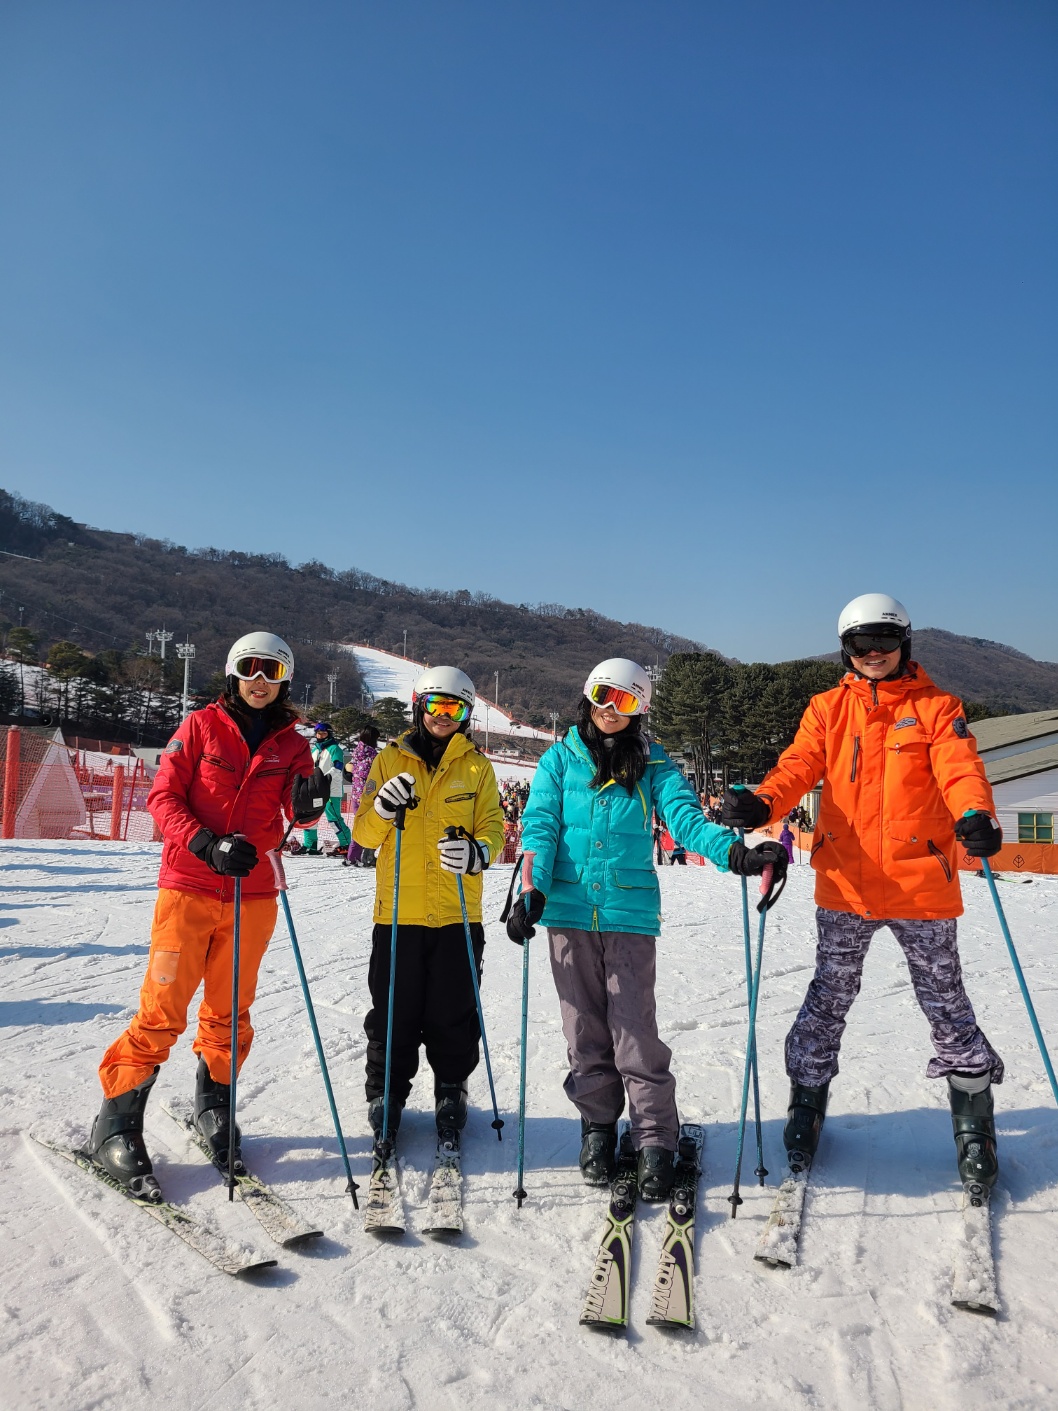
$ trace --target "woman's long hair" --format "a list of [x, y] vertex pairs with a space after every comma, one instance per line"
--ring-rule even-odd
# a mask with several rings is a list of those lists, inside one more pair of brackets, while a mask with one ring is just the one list
[[[283, 682], [278, 698], [260, 711], [265, 721], [267, 734], [272, 734], [299, 718], [298, 712], [289, 701], [289, 683]], [[235, 718], [248, 718], [253, 714], [257, 714], [242, 698], [238, 691], [238, 678], [228, 677], [224, 691], [220, 697], [220, 704]]]
[[606, 735], [597, 728], [592, 718], [592, 705], [587, 697], [582, 697], [577, 716], [578, 734], [589, 751], [596, 766], [596, 772], [591, 782], [592, 787], [597, 788], [612, 780], [626, 788], [631, 795], [644, 773], [649, 755], [649, 744], [642, 730], [642, 717], [638, 715], [631, 717], [626, 728], [614, 735]]

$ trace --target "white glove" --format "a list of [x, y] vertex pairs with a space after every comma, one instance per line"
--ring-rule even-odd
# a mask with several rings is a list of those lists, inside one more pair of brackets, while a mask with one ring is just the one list
[[437, 846], [440, 856], [441, 869], [451, 873], [467, 875], [475, 875], [488, 866], [490, 861], [488, 848], [474, 839], [466, 836], [452, 839], [445, 837], [438, 841]]
[[376, 813], [386, 822], [393, 822], [399, 809], [412, 807], [417, 800], [414, 789], [414, 776], [405, 771], [388, 780], [380, 787], [373, 803]]

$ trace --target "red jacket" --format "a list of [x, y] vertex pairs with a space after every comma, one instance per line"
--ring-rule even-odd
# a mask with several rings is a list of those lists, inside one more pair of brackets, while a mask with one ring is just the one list
[[873, 684], [849, 672], [837, 687], [811, 698], [794, 741], [755, 791], [772, 802], [771, 818], [782, 818], [822, 777], [823, 785], [819, 819], [812, 852], [818, 906], [877, 919], [951, 918], [962, 914], [954, 823], [967, 809], [994, 813], [992, 793], [959, 699], [937, 688], [922, 668], [910, 662], [909, 675]]
[[284, 830], [284, 812], [289, 816], [293, 777], [312, 775], [313, 764], [307, 741], [289, 723], [265, 738], [253, 757], [236, 722], [217, 701], [186, 717], [167, 746], [146, 804], [161, 829], [164, 841], [158, 886], [233, 900], [234, 879], [219, 876], [188, 850], [188, 843], [202, 827], [220, 836], [234, 831], [243, 834], [256, 846], [260, 861], [241, 885], [245, 898], [276, 897], [273, 870], [263, 854], [280, 843]]

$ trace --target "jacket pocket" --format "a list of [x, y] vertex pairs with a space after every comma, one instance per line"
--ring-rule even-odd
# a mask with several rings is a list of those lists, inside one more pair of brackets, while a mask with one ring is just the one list
[[850, 775], [850, 782], [855, 782], [857, 774], [858, 761], [860, 752], [860, 737], [858, 734], [854, 737], [852, 763]]
[[821, 832], [818, 841], [815, 841], [812, 846], [810, 855], [810, 859], [814, 859], [816, 855], [822, 847], [826, 839], [826, 834]]
[[552, 872], [552, 882], [576, 885], [580, 880], [580, 872], [576, 865], [570, 861], [556, 862]]
[[946, 879], [949, 883], [952, 879], [952, 870], [947, 857], [935, 844], [932, 839], [928, 839], [927, 844], [929, 852], [940, 864], [945, 874]]
[[613, 874], [615, 885], [623, 889], [657, 889], [657, 877], [653, 868], [622, 868], [614, 870]]

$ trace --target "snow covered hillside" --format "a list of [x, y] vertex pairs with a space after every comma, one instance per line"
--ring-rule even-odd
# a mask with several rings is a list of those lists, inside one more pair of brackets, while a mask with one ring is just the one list
[[[355, 656], [360, 673], [368, 689], [376, 700], [392, 695], [410, 706], [414, 683], [425, 668], [424, 664], [377, 649], [357, 645], [341, 647]], [[552, 742], [551, 733], [515, 721], [495, 704], [479, 695], [472, 718], [473, 729], [491, 733]]]
[[[464, 1235], [458, 1246], [435, 1244], [421, 1234], [432, 1130], [431, 1093], [422, 1073], [401, 1131], [409, 1232], [398, 1244], [366, 1237], [348, 1198], [283, 922], [264, 963], [254, 1018], [257, 1037], [239, 1086], [246, 1159], [327, 1236], [303, 1252], [278, 1250], [187, 1144], [158, 1099], [191, 1094], [195, 1067], [188, 1034], [163, 1069], [148, 1111], [147, 1136], [164, 1189], [240, 1240], [279, 1256], [279, 1268], [242, 1282], [220, 1274], [130, 1204], [40, 1148], [26, 1133], [86, 1128], [101, 1099], [94, 1068], [132, 1012], [145, 962], [159, 851], [154, 845], [6, 841], [0, 849], [0, 1032], [3, 1042], [1, 1380], [4, 1408], [97, 1408], [101, 1411], [347, 1407], [353, 1411], [573, 1411], [614, 1403], [649, 1411], [918, 1411], [1039, 1411], [1058, 1404], [1058, 1119], [984, 884], [966, 879], [968, 914], [961, 927], [965, 973], [983, 1025], [1009, 1068], [996, 1100], [1002, 1174], [994, 1209], [1001, 1316], [995, 1321], [954, 1310], [947, 1301], [959, 1195], [944, 1085], [923, 1078], [931, 1050], [899, 950], [887, 931], [876, 937], [850, 1025], [808, 1201], [800, 1267], [774, 1272], [751, 1258], [772, 1197], [755, 1185], [750, 1137], [739, 1219], [728, 1218], [747, 1017], [738, 882], [708, 868], [664, 869], [658, 993], [661, 1029], [673, 1052], [682, 1114], [706, 1123], [705, 1169], [698, 1214], [698, 1330], [665, 1336], [645, 1325], [663, 1211], [640, 1206], [629, 1336], [614, 1341], [577, 1326], [605, 1203], [575, 1172], [579, 1128], [561, 1090], [566, 1058], [542, 935], [532, 946], [526, 1206], [514, 1207], [521, 952], [490, 922], [482, 993], [505, 1128], [502, 1145], [491, 1130], [484, 1066], [472, 1076]], [[306, 858], [289, 864], [291, 901], [357, 1177], [366, 1196], [368, 1142], [361, 1070], [373, 875]], [[759, 1035], [768, 1186], [781, 1171], [782, 1040], [812, 970], [814, 929], [810, 871], [797, 867], [767, 927]], [[1044, 1030], [1058, 1052], [1058, 878], [1000, 888]], [[497, 917], [511, 869], [486, 874], [486, 915]]]

